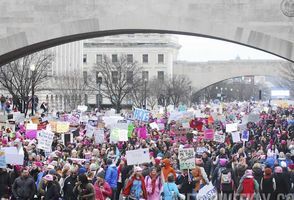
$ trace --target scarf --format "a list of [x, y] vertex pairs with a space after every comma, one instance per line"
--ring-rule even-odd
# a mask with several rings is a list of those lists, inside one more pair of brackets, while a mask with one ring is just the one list
[[152, 194], [154, 194], [155, 190], [156, 183], [157, 177], [156, 173], [155, 175], [150, 174], [152, 187]]

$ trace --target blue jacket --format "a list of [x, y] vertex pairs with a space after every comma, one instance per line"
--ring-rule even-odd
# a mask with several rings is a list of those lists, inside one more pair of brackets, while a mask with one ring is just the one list
[[112, 189], [116, 189], [117, 187], [117, 185], [118, 171], [115, 165], [112, 165], [108, 166], [108, 167], [106, 171], [105, 179], [108, 184], [109, 184]]
[[177, 198], [179, 195], [179, 191], [176, 184], [174, 182], [172, 183], [164, 183], [163, 190], [164, 195], [163, 198], [165, 200], [173, 200], [173, 193], [175, 193], [174, 196], [175, 194]]

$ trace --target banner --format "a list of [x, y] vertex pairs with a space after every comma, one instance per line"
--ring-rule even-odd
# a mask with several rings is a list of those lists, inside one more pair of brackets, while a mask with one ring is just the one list
[[217, 191], [216, 189], [210, 181], [209, 185], [206, 185], [200, 189], [197, 195], [197, 200], [206, 200], [210, 199], [210, 200], [218, 198], [217, 197]]
[[212, 129], [208, 129], [206, 130], [205, 130], [204, 134], [204, 138], [207, 140], [213, 140], [214, 138], [214, 130]]
[[195, 160], [194, 149], [192, 148], [188, 148], [186, 149], [179, 149], [178, 159], [179, 159], [180, 164], [180, 168], [181, 170], [186, 169], [194, 169], [195, 167]]
[[241, 140], [243, 141], [247, 141], [245, 142], [249, 141], [249, 131], [245, 130], [243, 131], [242, 132]]
[[223, 135], [216, 133], [214, 135], [214, 141], [220, 143], [224, 143], [225, 141], [225, 134], [221, 134]]
[[233, 143], [237, 143], [241, 141], [240, 138], [240, 132], [232, 132], [231, 135], [232, 133], [232, 137]]
[[49, 131], [43, 130], [42, 131], [38, 133], [38, 138], [37, 136], [38, 142], [37, 148], [40, 149], [47, 151], [51, 151], [51, 146], [53, 141], [54, 135], [54, 133]]
[[2, 151], [1, 149], [0, 154], [0, 168], [6, 168], [6, 164], [5, 151]]
[[152, 162], [150, 160], [149, 149], [145, 148], [147, 149], [140, 149], [128, 151], [126, 151], [126, 157], [128, 166], [129, 165], [138, 165], [144, 163], [148, 163]]
[[238, 123], [235, 123], [231, 124], [226, 124], [226, 132], [230, 133], [231, 132], [237, 131], [238, 129]]
[[104, 129], [95, 129], [94, 134], [95, 142], [96, 144], [100, 144], [104, 143]]
[[56, 132], [59, 133], [64, 133], [69, 132], [69, 122], [57, 122], [56, 128]]
[[141, 121], [145, 121], [145, 122], [149, 121], [149, 112], [147, 110], [136, 108], [134, 112], [134, 119]]

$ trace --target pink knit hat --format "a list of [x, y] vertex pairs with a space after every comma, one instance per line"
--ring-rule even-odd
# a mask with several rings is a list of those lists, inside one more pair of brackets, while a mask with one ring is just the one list
[[278, 166], [276, 168], [275, 166], [274, 172], [277, 173], [283, 173], [283, 171], [282, 167]]

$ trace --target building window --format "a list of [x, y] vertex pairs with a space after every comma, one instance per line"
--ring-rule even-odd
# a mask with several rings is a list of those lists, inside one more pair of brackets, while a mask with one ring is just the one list
[[102, 54], [97, 54], [96, 57], [96, 62], [97, 64], [102, 63]]
[[133, 63], [133, 54], [127, 54], [127, 63]]
[[164, 54], [158, 54], [158, 63], [160, 64], [164, 63]]
[[142, 74], [142, 79], [143, 81], [147, 80], [148, 82], [149, 78], [149, 72], [147, 71], [143, 71]]
[[158, 80], [162, 80], [163, 82], [164, 78], [164, 71], [158, 71]]
[[83, 63], [87, 63], [87, 54], [84, 54], [83, 57]]
[[118, 82], [118, 71], [113, 71], [111, 72], [112, 74], [112, 82], [113, 84], [117, 84]]
[[127, 71], [127, 74], [126, 79], [128, 80], [126, 80], [128, 84], [132, 84], [133, 82], [133, 71]]
[[84, 84], [87, 84], [87, 71], [83, 71], [83, 76]]
[[116, 54], [112, 54], [112, 63], [117, 63], [118, 61], [118, 55]]
[[148, 54], [144, 54], [143, 53], [142, 58], [143, 63], [148, 63]]

